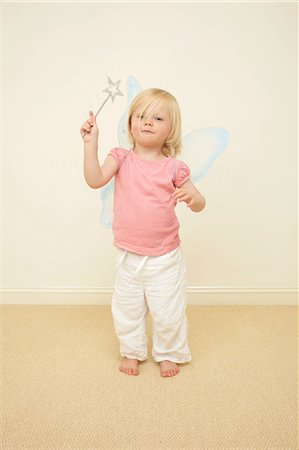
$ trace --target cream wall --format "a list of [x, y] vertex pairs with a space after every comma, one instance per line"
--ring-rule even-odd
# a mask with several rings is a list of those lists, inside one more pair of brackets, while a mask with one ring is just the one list
[[[114, 80], [121, 79], [120, 89], [126, 94], [126, 80], [132, 74], [143, 88], [155, 86], [170, 90], [177, 98], [182, 109], [184, 135], [200, 128], [220, 126], [229, 132], [230, 140], [227, 149], [197, 186], [207, 200], [206, 209], [197, 215], [181, 204], [176, 208], [181, 224], [181, 238], [188, 265], [188, 284], [190, 288], [241, 289], [249, 288], [294, 289], [297, 283], [297, 114], [297, 3], [269, 3], [4, 3], [2, 7], [3, 43], [3, 79], [2, 122], [3, 140], [3, 284], [6, 291], [77, 289], [112, 289], [114, 276], [112, 232], [101, 225], [99, 219], [101, 208], [100, 191], [88, 188], [83, 177], [83, 150], [79, 129], [90, 109], [96, 110], [106, 96], [101, 92], [107, 85], [107, 75]], [[101, 162], [112, 147], [117, 146], [117, 125], [127, 103], [124, 95], [106, 104], [99, 117]]]

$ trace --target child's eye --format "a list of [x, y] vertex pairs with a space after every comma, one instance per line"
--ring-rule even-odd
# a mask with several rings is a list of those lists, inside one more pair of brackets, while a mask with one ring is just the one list
[[162, 121], [163, 119], [161, 117], [157, 116], [154, 118], [159, 121]]

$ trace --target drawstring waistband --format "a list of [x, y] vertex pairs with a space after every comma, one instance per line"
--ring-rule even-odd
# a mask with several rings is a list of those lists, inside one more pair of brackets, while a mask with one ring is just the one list
[[[148, 256], [144, 256], [141, 260], [139, 264], [136, 269], [131, 278], [129, 281], [130, 284], [137, 275], [138, 275], [145, 263], [148, 258]], [[123, 263], [127, 254], [127, 251], [123, 251], [123, 253], [119, 262], [118, 266], [117, 267], [117, 271]]]
[[148, 258], [148, 256], [144, 256], [140, 262], [130, 281], [130, 283], [132, 282], [134, 278], [138, 275], [145, 263]]

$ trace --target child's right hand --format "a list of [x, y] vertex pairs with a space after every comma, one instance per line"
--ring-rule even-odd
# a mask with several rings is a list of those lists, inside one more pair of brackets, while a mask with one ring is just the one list
[[85, 144], [86, 143], [97, 143], [98, 139], [99, 131], [97, 125], [95, 116], [92, 111], [89, 111], [89, 119], [86, 120], [81, 127], [80, 132], [82, 138]]

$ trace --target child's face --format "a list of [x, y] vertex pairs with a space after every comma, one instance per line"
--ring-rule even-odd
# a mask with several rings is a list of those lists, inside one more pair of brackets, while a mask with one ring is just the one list
[[166, 106], [160, 105], [149, 114], [146, 110], [141, 117], [142, 108], [136, 109], [133, 113], [131, 119], [131, 132], [135, 140], [136, 144], [146, 147], [162, 149], [164, 143], [168, 137], [171, 130], [171, 122]]

